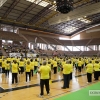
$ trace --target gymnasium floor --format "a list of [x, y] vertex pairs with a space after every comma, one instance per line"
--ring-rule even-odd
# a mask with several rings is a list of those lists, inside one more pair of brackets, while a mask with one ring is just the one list
[[85, 87], [79, 90], [72, 93], [67, 94], [63, 96], [59, 97], [53, 100], [79, 100], [81, 97], [81, 100], [100, 100], [100, 94], [95, 96], [92, 95], [94, 94], [90, 94], [89, 91], [90, 90], [100, 90], [100, 82], [98, 82], [96, 83], [91, 85], [87, 87]]
[[[11, 72], [8, 79], [7, 77], [6, 79], [5, 75], [0, 74], [0, 100], [64, 100], [66, 100], [62, 98], [60, 99], [60, 97], [62, 97], [69, 93], [71, 94], [75, 91], [83, 89], [85, 87], [87, 87], [98, 82], [93, 81], [91, 84], [89, 84], [87, 82], [86, 74], [83, 68], [83, 71], [81, 73], [74, 71], [73, 76], [72, 82], [71, 80], [70, 83], [70, 88], [68, 89], [61, 89], [62, 85], [63, 87], [62, 72], [58, 72], [57, 74], [53, 74], [52, 72], [52, 83], [50, 85], [50, 96], [47, 96], [45, 89], [44, 90], [44, 96], [43, 98], [39, 98], [38, 96], [40, 93], [39, 81], [40, 77], [39, 79], [39, 74], [35, 74], [31, 79], [31, 82], [27, 82], [26, 84], [25, 80], [25, 75], [23, 74], [18, 76], [19, 82], [16, 86], [15, 83], [13, 86], [11, 83]], [[67, 97], [63, 97], [65, 98]]]

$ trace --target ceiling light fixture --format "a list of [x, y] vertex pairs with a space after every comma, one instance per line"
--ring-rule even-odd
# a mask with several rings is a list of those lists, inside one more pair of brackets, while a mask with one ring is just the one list
[[43, 7], [47, 7], [45, 6], [49, 5], [49, 3], [45, 1], [39, 0], [27, 0], [25, 1], [29, 1], [29, 2], [37, 4]]
[[69, 34], [77, 30], [78, 28], [77, 27], [69, 26], [65, 28], [64, 31]]
[[61, 13], [65, 14], [70, 12], [73, 8], [73, 0], [56, 0], [57, 10]]
[[77, 19], [85, 23], [89, 23], [92, 22], [84, 17], [83, 19], [82, 17]]

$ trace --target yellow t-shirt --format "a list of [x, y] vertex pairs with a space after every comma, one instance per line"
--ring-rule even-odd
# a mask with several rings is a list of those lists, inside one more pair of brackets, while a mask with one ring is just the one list
[[6, 65], [6, 61], [2, 61], [2, 68], [5, 68]]
[[85, 59], [85, 63], [88, 64], [89, 60], [87, 59]]
[[34, 66], [38, 66], [38, 61], [34, 61]]
[[67, 63], [64, 61], [63, 61], [61, 62], [62, 66]]
[[11, 61], [11, 58], [7, 58], [7, 61]]
[[14, 63], [12, 63], [12, 73], [18, 73], [18, 69], [19, 69], [17, 62], [16, 64]]
[[73, 64], [70, 65], [71, 69], [70, 71], [73, 72]]
[[31, 69], [34, 70], [34, 62], [30, 62], [31, 64]]
[[53, 67], [57, 67], [57, 61], [53, 61]]
[[16, 60], [19, 64], [20, 59], [18, 58]]
[[78, 67], [82, 67], [82, 61], [78, 61]]
[[49, 79], [49, 74], [51, 70], [51, 68], [50, 67], [46, 65], [44, 66], [42, 65], [39, 70], [40, 72], [40, 78], [43, 79]]
[[94, 71], [100, 71], [99, 67], [100, 69], [100, 65], [98, 64], [94, 64]]
[[86, 68], [87, 66], [86, 72], [89, 73], [93, 73], [93, 64], [87, 64]]
[[43, 59], [41, 57], [40, 62], [41, 65], [43, 63]]
[[24, 67], [25, 64], [24, 61], [20, 61], [19, 63], [19, 67]]
[[63, 67], [63, 74], [70, 74], [71, 72], [71, 68], [72, 64], [64, 64]]
[[51, 64], [53, 65], [54, 60], [50, 59]]
[[27, 65], [29, 64], [26, 65], [26, 70], [24, 71], [29, 72], [30, 72], [31, 68], [31, 64]]
[[8, 63], [6, 63], [5, 70], [10, 70], [10, 64]]
[[0, 59], [0, 63], [2, 63], [2, 59]]
[[92, 64], [95, 64], [95, 60], [92, 60]]
[[48, 65], [51, 69], [51, 64], [47, 64], [47, 67]]

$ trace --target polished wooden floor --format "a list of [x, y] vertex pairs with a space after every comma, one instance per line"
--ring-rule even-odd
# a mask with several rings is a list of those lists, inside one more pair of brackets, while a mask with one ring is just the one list
[[40, 95], [40, 87], [38, 86], [40, 78], [38, 73], [34, 75], [31, 79], [31, 82], [27, 82], [26, 84], [25, 80], [25, 76], [24, 74], [20, 75], [18, 75], [19, 82], [16, 86], [16, 84], [12, 85], [11, 82], [11, 74], [10, 72], [9, 78], [5, 77], [5, 75], [4, 74], [0, 74], [0, 87], [6, 91], [2, 93], [0, 93], [0, 100], [53, 100], [53, 99], [63, 95], [80, 89], [85, 87], [86, 86], [93, 84], [94, 82], [90, 84], [87, 84], [87, 79], [85, 70], [83, 69], [81, 73], [76, 71], [74, 68], [73, 77], [73, 78], [70, 82], [70, 88], [68, 89], [61, 89], [61, 88], [63, 85], [63, 81], [60, 79], [64, 78], [62, 76], [62, 72], [58, 72], [57, 74], [53, 74], [53, 71], [52, 74], [52, 79], [53, 83], [50, 84], [50, 96], [47, 96], [45, 89], [44, 90], [44, 97], [42, 98], [38, 97], [39, 93]]

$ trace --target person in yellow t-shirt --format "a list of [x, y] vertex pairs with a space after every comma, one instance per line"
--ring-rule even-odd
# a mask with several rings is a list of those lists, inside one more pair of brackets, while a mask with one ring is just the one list
[[2, 57], [0, 55], [0, 68], [2, 65]]
[[32, 62], [30, 62], [31, 66], [31, 72], [30, 70], [31, 76], [33, 76], [34, 70], [34, 63], [33, 59], [29, 60]]
[[25, 70], [26, 72], [26, 83], [28, 81], [27, 78], [29, 75], [29, 81], [31, 81], [31, 75], [30, 70], [31, 72], [31, 66], [30, 61], [27, 61]]
[[8, 61], [6, 61], [5, 71], [6, 77], [9, 77], [10, 66], [10, 62]]
[[87, 78], [88, 82], [92, 82], [92, 79], [93, 67], [92, 61], [90, 61], [86, 66]]
[[34, 64], [34, 70], [37, 70], [38, 66], [39, 61], [38, 63], [37, 59], [35, 59]]
[[82, 64], [81, 58], [80, 57], [78, 63], [78, 69], [80, 73], [81, 71], [83, 62]]
[[43, 59], [41, 57], [40, 62], [40, 67], [42, 65]]
[[58, 73], [57, 72], [57, 61], [55, 60], [54, 59], [53, 64], [54, 74]]
[[[99, 61], [99, 70], [100, 68], [100, 59]], [[99, 71], [99, 78], [100, 76], [100, 69]]]
[[70, 71], [70, 80], [72, 80], [72, 76], [73, 70], [73, 64], [70, 60], [69, 62], [71, 71], [70, 69], [71, 73]]
[[51, 62], [48, 62], [47, 65], [48, 66], [51, 68]]
[[6, 61], [7, 60], [3, 59], [2, 64], [2, 73], [6, 73], [5, 72]]
[[12, 64], [12, 84], [14, 84], [14, 79], [16, 84], [18, 83], [18, 75], [19, 67], [17, 62], [16, 61], [15, 59]]
[[66, 61], [66, 64], [63, 65], [63, 75], [64, 81], [62, 89], [64, 89], [69, 88], [70, 76], [71, 70], [71, 66], [72, 66], [69, 61]]
[[44, 94], [44, 84], [46, 88], [47, 95], [49, 95], [50, 88], [49, 87], [49, 79], [51, 79], [51, 68], [48, 66], [47, 65], [46, 61], [43, 61], [43, 65], [41, 66], [40, 67], [38, 71], [40, 74], [40, 88], [41, 92], [39, 96], [40, 97], [42, 97]]
[[[64, 58], [61, 62], [61, 65], [62, 67], [65, 63], [66, 65], [66, 62]], [[63, 71], [63, 67], [61, 69], [61, 71]]]
[[11, 58], [9, 57], [7, 57], [7, 61], [10, 63], [11, 62]]
[[85, 67], [87, 65], [89, 61], [88, 58], [85, 58]]
[[74, 65], [77, 72], [78, 66], [78, 58], [75, 58], [74, 61]]
[[20, 75], [20, 73], [23, 74], [24, 70], [25, 63], [23, 59], [21, 58], [19, 62], [19, 69], [20, 67], [19, 73]]
[[94, 68], [94, 77], [96, 81], [97, 79], [98, 81], [99, 77], [100, 66], [98, 61], [95, 61]]

